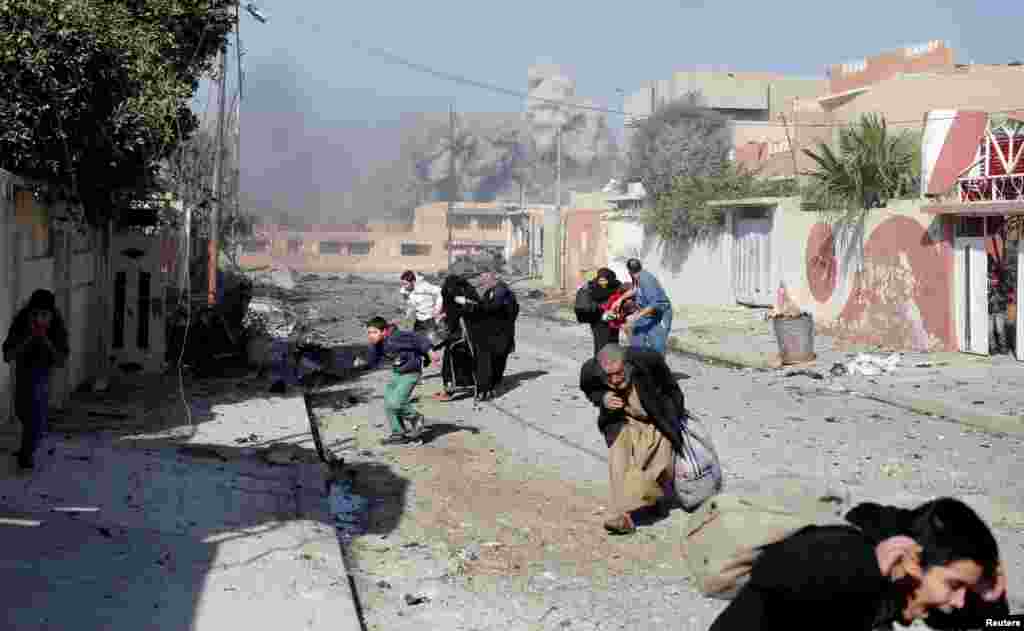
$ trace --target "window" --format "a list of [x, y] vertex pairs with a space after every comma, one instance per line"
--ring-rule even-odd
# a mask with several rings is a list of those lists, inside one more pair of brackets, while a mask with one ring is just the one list
[[365, 256], [370, 254], [372, 246], [372, 242], [358, 242], [354, 243], [351, 243], [349, 253], [352, 255]]
[[401, 256], [428, 256], [431, 251], [431, 245], [427, 244], [421, 244], [403, 243], [401, 246]]
[[453, 215], [448, 218], [448, 225], [455, 229], [468, 229], [471, 223], [469, 217], [464, 215]]
[[301, 239], [288, 239], [287, 250], [288, 254], [298, 254], [301, 252], [303, 243]]
[[962, 216], [958, 218], [956, 236], [961, 237], [985, 237], [985, 217]]
[[770, 215], [768, 206], [759, 206], [757, 207], [747, 207], [742, 209], [740, 216], [744, 219], [767, 219]]
[[479, 228], [486, 231], [500, 230], [503, 224], [503, 218], [499, 217], [480, 217], [477, 221]]
[[253, 254], [265, 252], [268, 248], [268, 240], [257, 239], [248, 241], [245, 246], [245, 252]]
[[321, 241], [319, 244], [319, 254], [324, 255], [333, 255], [340, 254], [342, 247], [342, 243], [335, 241]]

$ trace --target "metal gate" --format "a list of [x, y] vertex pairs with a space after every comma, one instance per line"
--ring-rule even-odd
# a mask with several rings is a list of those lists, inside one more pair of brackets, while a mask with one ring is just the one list
[[774, 303], [771, 258], [771, 249], [772, 209], [766, 207], [737, 209], [734, 225], [733, 274], [733, 288], [736, 301], [741, 304], [756, 306], [770, 306]]

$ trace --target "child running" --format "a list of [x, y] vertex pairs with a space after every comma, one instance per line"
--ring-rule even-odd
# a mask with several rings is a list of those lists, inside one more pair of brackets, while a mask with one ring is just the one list
[[425, 336], [409, 331], [401, 331], [378, 315], [366, 323], [369, 350], [366, 369], [378, 368], [384, 358], [392, 359], [392, 376], [384, 392], [385, 408], [392, 434], [380, 442], [386, 445], [399, 445], [417, 442], [422, 433], [424, 421], [423, 416], [416, 410], [411, 401], [413, 390], [421, 378], [423, 369], [430, 364], [431, 342]]

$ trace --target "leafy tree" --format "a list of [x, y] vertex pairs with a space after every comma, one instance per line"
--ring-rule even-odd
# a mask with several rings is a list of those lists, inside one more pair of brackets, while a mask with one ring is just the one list
[[628, 179], [643, 183], [650, 199], [656, 203], [666, 193], [673, 188], [677, 177], [693, 177], [718, 173], [727, 162], [732, 143], [731, 123], [725, 116], [698, 106], [699, 95], [693, 92], [687, 98], [662, 107], [638, 126], [630, 140]]
[[807, 192], [808, 201], [823, 209], [865, 210], [884, 205], [888, 200], [915, 194], [919, 185], [920, 171], [920, 136], [907, 130], [895, 135], [890, 133], [884, 117], [869, 114], [862, 116], [858, 123], [842, 129], [839, 134], [838, 153], [825, 143], [820, 143], [816, 151], [804, 149], [805, 154], [817, 163], [818, 169], [804, 174], [813, 180]]
[[62, 187], [83, 202], [89, 220], [100, 223], [134, 200], [145, 199], [157, 188], [160, 163], [198, 126], [189, 104], [201, 76], [210, 69], [211, 63], [235, 20], [230, 0], [0, 0], [0, 121], [0, 167]]
[[706, 237], [721, 225], [722, 216], [721, 209], [710, 205], [711, 201], [757, 197], [791, 196], [797, 192], [794, 180], [765, 180], [758, 177], [756, 173], [730, 163], [719, 166], [714, 172], [698, 175], [676, 175], [670, 188], [660, 195], [644, 217], [645, 223], [665, 240], [691, 240]]

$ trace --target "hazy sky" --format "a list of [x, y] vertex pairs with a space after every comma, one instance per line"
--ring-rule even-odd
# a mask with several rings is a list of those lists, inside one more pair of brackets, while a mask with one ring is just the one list
[[[676, 70], [698, 67], [773, 72], [822, 77], [826, 66], [936, 39], [944, 40], [957, 51], [957, 62], [1002, 63], [1024, 58], [1019, 26], [1024, 22], [1024, 1], [990, 0], [983, 2], [903, 0], [732, 2], [649, 0], [614, 2], [574, 0], [518, 0], [502, 3], [473, 0], [396, 1], [264, 0], [257, 2], [270, 21], [263, 25], [243, 14], [242, 37], [247, 84], [242, 116], [244, 185], [252, 196], [299, 210], [322, 198], [336, 199], [369, 164], [395, 156], [397, 137], [390, 124], [403, 112], [446, 110], [451, 102], [463, 111], [521, 111], [522, 100], [450, 82], [385, 62], [352, 45], [356, 40], [438, 69], [525, 92], [527, 67], [538, 60], [558, 63], [577, 81], [577, 92], [614, 109], [622, 109], [620, 89], [630, 93], [647, 80], [667, 77]], [[621, 127], [621, 117], [611, 116], [610, 125]]]

